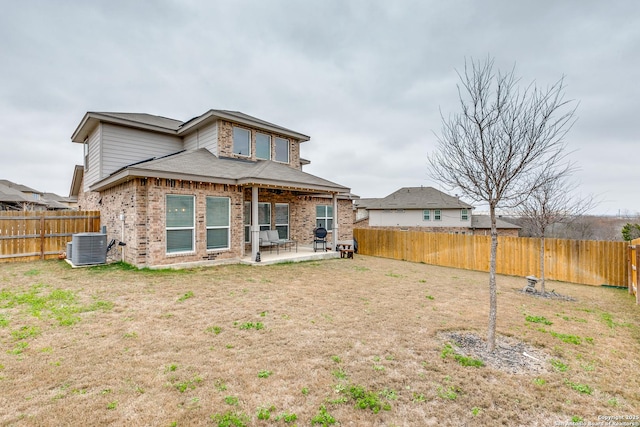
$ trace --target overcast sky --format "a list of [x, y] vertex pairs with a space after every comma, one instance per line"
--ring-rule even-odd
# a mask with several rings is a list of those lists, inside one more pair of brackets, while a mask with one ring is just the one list
[[302, 156], [312, 162], [304, 170], [351, 188], [360, 197], [383, 197], [404, 186], [433, 186], [445, 190], [429, 177], [427, 157], [436, 147], [436, 137], [441, 127], [440, 114], [458, 113], [456, 70], [463, 70], [465, 59], [494, 57], [497, 67], [507, 70], [514, 66], [523, 83], [534, 81], [545, 88], [565, 75], [566, 97], [579, 103], [576, 123], [566, 138], [572, 159], [581, 169], [574, 174], [582, 194], [595, 194], [601, 201], [594, 214], [640, 213], [640, 159], [638, 143], [640, 108], [640, 1], [616, 1], [516, 1], [446, 0], [397, 1], [299, 0], [211, 1], [179, 0], [147, 1], [119, 0], [97, 1], [64, 1], [0, 0], [0, 177], [44, 191], [68, 196], [74, 164], [82, 164], [82, 146], [69, 140], [86, 111], [141, 112], [185, 121], [212, 108], [240, 111], [311, 136], [302, 146]]

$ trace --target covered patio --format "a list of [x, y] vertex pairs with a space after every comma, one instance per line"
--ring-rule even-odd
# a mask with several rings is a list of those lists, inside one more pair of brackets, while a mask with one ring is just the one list
[[319, 250], [315, 252], [312, 245], [298, 245], [296, 252], [295, 248], [290, 249], [270, 250], [260, 251], [260, 261], [255, 261], [255, 255], [247, 254], [241, 260], [241, 264], [253, 265], [257, 266], [291, 262], [295, 262], [312, 261], [329, 259], [340, 258], [340, 253], [333, 250]]

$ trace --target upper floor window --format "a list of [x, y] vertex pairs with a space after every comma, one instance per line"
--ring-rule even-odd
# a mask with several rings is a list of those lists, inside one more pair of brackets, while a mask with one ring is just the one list
[[436, 221], [440, 221], [441, 219], [441, 210], [434, 210], [434, 220]]
[[289, 140], [277, 137], [275, 139], [275, 160], [279, 162], [289, 163]]
[[230, 247], [229, 242], [230, 232], [229, 234], [230, 224], [230, 199], [227, 197], [206, 197], [206, 222], [207, 244], [207, 249], [227, 249]]
[[430, 221], [430, 210], [423, 210], [423, 221]]
[[256, 133], [256, 158], [260, 159], [271, 160], [271, 136], [261, 133]]
[[250, 138], [250, 131], [246, 129], [237, 127], [233, 127], [233, 153], [244, 156], [250, 156], [251, 152], [250, 147], [251, 147]]
[[468, 209], [461, 209], [461, 220], [463, 221], [467, 221], [469, 218]]

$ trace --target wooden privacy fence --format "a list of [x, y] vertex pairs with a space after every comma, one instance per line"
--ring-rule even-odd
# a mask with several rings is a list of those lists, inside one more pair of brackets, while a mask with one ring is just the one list
[[628, 247], [628, 285], [629, 293], [635, 295], [636, 303], [640, 305], [640, 292], [638, 292], [638, 285], [640, 282], [640, 239], [634, 239]]
[[55, 258], [60, 252], [65, 250], [67, 242], [71, 241], [72, 234], [87, 232], [98, 232], [100, 227], [100, 213], [96, 211], [40, 211], [36, 212], [0, 212], [0, 262], [27, 261], [31, 260]]
[[[482, 236], [405, 231], [366, 229], [354, 229], [354, 235], [358, 243], [358, 252], [362, 254], [458, 268], [482, 271], [489, 271], [490, 249], [490, 236]], [[628, 266], [627, 259], [628, 243], [624, 242], [545, 239], [545, 279], [592, 285], [609, 285], [626, 287], [628, 282]], [[516, 276], [539, 275], [540, 240], [535, 238], [499, 237], [497, 260], [497, 273]]]

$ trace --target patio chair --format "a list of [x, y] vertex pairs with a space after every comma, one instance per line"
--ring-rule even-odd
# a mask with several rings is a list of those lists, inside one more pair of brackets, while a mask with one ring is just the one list
[[315, 252], [320, 248], [322, 248], [325, 252], [327, 249], [327, 242], [326, 238], [327, 234], [327, 230], [323, 227], [319, 227], [314, 230], [314, 237], [313, 244], [314, 252]]
[[268, 230], [261, 230], [259, 233], [259, 247], [269, 247], [269, 251], [272, 252], [273, 247], [275, 247], [278, 254], [279, 252], [279, 244], [277, 241], [273, 241], [270, 239], [269, 232]]
[[289, 239], [281, 239], [277, 230], [268, 230], [267, 233], [268, 237], [268, 241], [276, 243], [278, 246], [282, 246], [286, 249], [289, 248], [289, 252], [291, 249], [291, 245], [295, 245], [296, 253], [297, 251], [297, 243], [295, 240]]

